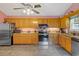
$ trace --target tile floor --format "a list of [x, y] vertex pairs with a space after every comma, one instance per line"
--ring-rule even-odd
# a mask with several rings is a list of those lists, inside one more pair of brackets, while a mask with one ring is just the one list
[[0, 56], [70, 56], [68, 53], [58, 46], [52, 43], [53, 44], [43, 45], [39, 46], [41, 45], [19, 45], [5, 46], [0, 46]]

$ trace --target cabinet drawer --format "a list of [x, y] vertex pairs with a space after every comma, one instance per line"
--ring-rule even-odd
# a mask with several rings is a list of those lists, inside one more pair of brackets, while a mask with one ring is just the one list
[[17, 37], [13, 39], [13, 43], [16, 44], [31, 44], [32, 40], [28, 38], [22, 37]]
[[27, 34], [15, 34], [13, 36], [17, 37], [26, 36], [30, 36]]

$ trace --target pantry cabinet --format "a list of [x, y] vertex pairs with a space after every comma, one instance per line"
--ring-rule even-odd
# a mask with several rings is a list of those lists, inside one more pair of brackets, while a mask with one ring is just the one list
[[38, 34], [34, 33], [30, 34], [20, 33], [14, 33], [13, 38], [13, 44], [38, 44]]

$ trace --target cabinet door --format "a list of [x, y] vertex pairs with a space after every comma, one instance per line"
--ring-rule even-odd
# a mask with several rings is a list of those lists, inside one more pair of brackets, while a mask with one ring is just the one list
[[43, 24], [43, 22], [42, 18], [39, 18], [38, 21], [39, 24]]
[[72, 53], [72, 44], [71, 39], [72, 38], [68, 37], [66, 39], [66, 50], [70, 53]]
[[22, 27], [20, 26], [21, 24], [20, 23], [20, 19], [16, 19], [15, 21], [17, 29], [18, 28]]
[[51, 27], [52, 27], [52, 24], [51, 19], [48, 19], [48, 26]]
[[61, 47], [65, 48], [65, 36], [62, 34], [60, 34], [59, 39], [59, 43]]
[[59, 35], [59, 44], [62, 48], [62, 37], [63, 36]]
[[62, 43], [61, 47], [62, 46], [64, 49], [66, 44], [66, 39], [64, 35], [62, 33], [62, 40], [61, 38]]
[[23, 37], [17, 37], [13, 40], [13, 44], [31, 44], [31, 40], [27, 38], [22, 36]]
[[37, 18], [32, 18], [30, 22], [31, 22], [30, 26], [31, 24], [31, 28], [38, 28], [38, 22]]
[[43, 24], [47, 24], [47, 19], [46, 18], [42, 18], [42, 22]]
[[48, 22], [49, 27], [56, 28], [60, 27], [59, 26], [59, 20], [57, 19], [50, 19], [49, 17]]
[[61, 20], [61, 28], [69, 28], [69, 18], [64, 18], [62, 19]]
[[38, 44], [38, 34], [33, 34], [32, 37], [32, 43], [34, 44]]
[[56, 43], [54, 44], [58, 44], [58, 35], [59, 34], [55, 33], [51, 35], [53, 35], [53, 41]]
[[24, 28], [29, 28], [29, 18], [25, 19], [24, 18], [22, 23]]

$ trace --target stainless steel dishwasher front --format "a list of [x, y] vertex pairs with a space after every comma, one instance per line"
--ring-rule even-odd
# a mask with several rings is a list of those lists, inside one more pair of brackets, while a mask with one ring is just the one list
[[75, 37], [73, 41], [72, 39], [72, 55], [75, 56], [79, 56], [79, 41], [75, 40], [77, 39]]

